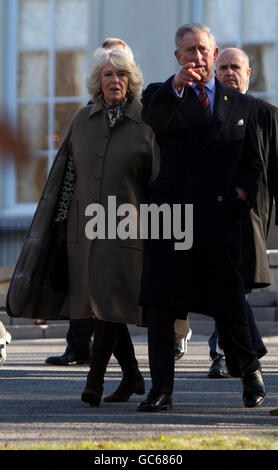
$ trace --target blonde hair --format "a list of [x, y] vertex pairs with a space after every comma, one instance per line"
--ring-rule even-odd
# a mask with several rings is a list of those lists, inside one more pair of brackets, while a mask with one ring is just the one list
[[88, 91], [92, 97], [93, 102], [99, 101], [102, 95], [101, 84], [101, 69], [109, 62], [117, 69], [128, 73], [129, 79], [129, 84], [128, 88], [131, 95], [136, 98], [140, 99], [141, 97], [143, 85], [143, 77], [139, 68], [132, 58], [129, 53], [125, 52], [124, 50], [116, 49], [98, 48], [93, 55], [91, 73], [87, 81], [87, 87]]

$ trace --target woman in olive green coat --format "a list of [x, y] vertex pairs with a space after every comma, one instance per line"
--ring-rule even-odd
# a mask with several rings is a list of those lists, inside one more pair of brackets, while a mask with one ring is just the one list
[[[90, 305], [97, 318], [91, 356], [90, 369], [81, 399], [93, 406], [98, 406], [101, 400], [105, 370], [112, 353], [115, 353], [123, 372], [123, 378], [117, 390], [104, 400], [112, 402], [127, 401], [132, 393], [143, 394], [145, 390], [143, 378], [139, 370], [133, 347], [126, 323], [139, 324], [141, 320], [138, 302], [142, 263], [142, 242], [139, 238], [139, 205], [148, 202], [148, 189], [155, 165], [155, 142], [151, 129], [141, 121], [141, 104], [139, 100], [142, 89], [142, 76], [137, 66], [127, 54], [118, 50], [98, 49], [93, 57], [93, 69], [88, 88], [92, 95], [93, 104], [79, 113], [75, 126], [76, 139], [72, 139], [72, 154], [78, 156], [78, 163], [75, 164], [77, 177], [68, 220], [68, 236], [74, 239], [76, 233], [78, 240], [85, 232], [87, 236], [82, 245], [73, 243], [69, 250], [69, 272], [72, 277], [69, 282], [76, 287], [69, 294], [70, 311], [78, 313], [78, 294], [83, 289], [88, 289]], [[129, 224], [135, 238], [123, 238], [118, 230], [118, 225], [123, 219], [124, 214], [121, 210], [123, 204], [131, 205], [133, 209]], [[102, 212], [96, 224], [86, 217], [94, 215], [98, 206]], [[88, 269], [80, 263], [80, 249], [84, 250], [81, 258], [88, 261]], [[81, 215], [77, 229], [75, 225], [77, 214]], [[84, 200], [84, 194], [90, 194], [90, 199]], [[99, 238], [94, 238], [94, 227]], [[84, 291], [83, 299], [87, 299]]]
[[[14, 273], [8, 296], [7, 309], [10, 315], [52, 319], [68, 317], [72, 320], [91, 318], [92, 312], [96, 318], [90, 368], [82, 400], [95, 407], [100, 404], [106, 367], [112, 354], [116, 357], [123, 371], [123, 378], [117, 390], [105, 401], [127, 401], [132, 393], [145, 393], [144, 380], [139, 370], [127, 324], [141, 324], [141, 310], [138, 303], [142, 265], [142, 240], [136, 237], [124, 239], [117, 230], [119, 222], [125, 220], [125, 214], [119, 215], [124, 203], [132, 205], [133, 220], [129, 218], [130, 226], [139, 228], [139, 205], [148, 202], [148, 187], [158, 164], [157, 149], [152, 131], [141, 119], [142, 74], [131, 56], [119, 49], [99, 49], [94, 53], [92, 72], [87, 84], [94, 104], [81, 108], [76, 114], [55, 160]], [[100, 218], [91, 231], [92, 224], [95, 220], [94, 209], [100, 207], [105, 215], [105, 227]], [[104, 228], [105, 232], [103, 239], [100, 234]], [[93, 237], [96, 229], [98, 237]], [[111, 213], [111, 202], [114, 209]]]

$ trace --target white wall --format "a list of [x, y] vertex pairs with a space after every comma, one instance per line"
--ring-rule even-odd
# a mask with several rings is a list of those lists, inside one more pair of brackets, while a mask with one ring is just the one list
[[180, 25], [189, 21], [189, 0], [138, 0], [94, 0], [90, 0], [91, 5], [90, 18], [90, 46], [92, 53], [96, 48], [100, 46], [105, 37], [119, 37], [125, 40], [133, 50], [135, 55], [135, 59], [142, 71], [144, 76], [144, 86], [153, 81], [164, 81], [177, 70], [176, 60], [174, 56], [175, 42], [174, 44], [175, 33]]
[[[4, 63], [4, 59], [3, 55], [4, 49], [3, 47], [0, 47], [0, 115], [2, 111], [3, 88], [3, 75]], [[4, 45], [4, 0], [0, 0], [0, 44]], [[1, 183], [2, 175], [2, 163], [0, 159], [0, 183]], [[0, 208], [2, 205], [2, 197], [1, 184], [0, 185]]]
[[[1, 111], [2, 104], [3, 90], [3, 79], [4, 59], [4, 47], [0, 47], [0, 113]], [[0, 44], [4, 45], [4, 0], [0, 0]]]

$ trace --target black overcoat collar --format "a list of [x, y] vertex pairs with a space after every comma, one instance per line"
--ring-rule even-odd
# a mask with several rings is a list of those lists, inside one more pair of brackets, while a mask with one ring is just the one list
[[215, 100], [214, 104], [213, 117], [211, 124], [207, 125], [204, 111], [200, 102], [194, 90], [190, 86], [185, 90], [183, 100], [182, 113], [186, 115], [186, 119], [190, 122], [198, 133], [199, 134], [202, 130], [202, 138], [216, 138], [230, 122], [232, 113], [237, 100], [237, 93], [222, 84], [215, 78], [216, 87]]

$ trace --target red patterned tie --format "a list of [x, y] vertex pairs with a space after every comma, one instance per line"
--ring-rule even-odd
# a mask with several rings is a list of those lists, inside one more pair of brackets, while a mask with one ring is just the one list
[[200, 92], [199, 97], [198, 97], [202, 104], [203, 105], [208, 123], [210, 123], [212, 119], [212, 116], [211, 111], [209, 98], [205, 91], [205, 87], [200, 85], [196, 87], [199, 92]]

